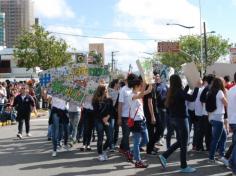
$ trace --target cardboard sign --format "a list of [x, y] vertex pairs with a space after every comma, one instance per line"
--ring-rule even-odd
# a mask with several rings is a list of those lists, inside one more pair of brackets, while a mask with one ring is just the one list
[[236, 71], [236, 64], [219, 63], [218, 63], [216, 63], [208, 67], [207, 68], [207, 74], [211, 74], [215, 75], [219, 77], [223, 77], [229, 75], [231, 80], [232, 81], [233, 81], [234, 75]]
[[196, 85], [197, 83], [200, 79], [200, 73], [199, 73], [195, 64], [196, 63], [191, 62], [193, 63], [187, 63], [182, 65], [183, 73], [185, 76], [188, 82], [188, 84], [192, 90]]

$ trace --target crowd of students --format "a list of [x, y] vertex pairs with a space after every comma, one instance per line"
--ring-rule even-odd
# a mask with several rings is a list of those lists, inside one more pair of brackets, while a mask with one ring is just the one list
[[[190, 90], [189, 86], [183, 87], [181, 78], [177, 75], [172, 75], [170, 78], [169, 86], [162, 82], [159, 74], [154, 71], [155, 84], [147, 85], [143, 82], [141, 78], [134, 74], [129, 74], [124, 82], [117, 79], [113, 80], [108, 87], [102, 80], [93, 96], [87, 96], [81, 107], [72, 101], [67, 102], [56, 97], [52, 97], [52, 106], [49, 123], [52, 129], [52, 133], [48, 135], [53, 141], [53, 156], [57, 156], [58, 146], [61, 147], [61, 141], [64, 141], [64, 146], [68, 151], [70, 142], [75, 142], [80, 141], [83, 137], [81, 151], [91, 151], [90, 143], [95, 130], [97, 133], [97, 145], [98, 161], [104, 161], [109, 158], [107, 153], [108, 149], [112, 152], [117, 148], [122, 155], [129, 161], [134, 162], [136, 168], [145, 168], [149, 165], [140, 158], [140, 151], [143, 151], [145, 145], [147, 155], [158, 155], [161, 164], [165, 169], [167, 166], [167, 159], [176, 149], [180, 148], [180, 171], [186, 173], [191, 173], [197, 170], [187, 165], [187, 153], [190, 142], [190, 133], [193, 128], [193, 133], [192, 150], [200, 152], [209, 152], [209, 164], [215, 164], [219, 161], [232, 169], [233, 174], [236, 174], [236, 148], [235, 144], [236, 140], [236, 109], [234, 108], [236, 103], [236, 86], [230, 82], [228, 77], [221, 78], [210, 75], [206, 76], [195, 84], [195, 88]], [[167, 150], [160, 155], [156, 147], [156, 143], [163, 144], [164, 134], [166, 130], [166, 142]], [[232, 143], [229, 149], [226, 153], [226, 140], [229, 132], [233, 132]], [[122, 130], [120, 145], [117, 145], [119, 132], [119, 125]], [[176, 133], [176, 141], [171, 144], [171, 137]], [[133, 147], [130, 147], [130, 133], [132, 133]], [[215, 157], [216, 152], [219, 152], [219, 159]], [[236, 80], [236, 73], [234, 77], [234, 83]], [[104, 141], [104, 133], [106, 136], [106, 141]], [[66, 114], [69, 109], [69, 115]], [[129, 125], [132, 121], [132, 126]]]
[[[52, 157], [57, 156], [57, 152], [63, 147], [68, 151], [76, 142], [82, 142], [81, 151], [88, 151], [92, 150], [90, 143], [96, 131], [97, 135], [97, 152], [99, 161], [109, 160], [108, 151], [113, 152], [116, 148], [128, 161], [133, 162], [136, 168], [145, 168], [149, 165], [141, 159], [140, 151], [144, 151], [144, 146], [146, 146], [146, 155], [157, 155], [163, 168], [167, 168], [167, 161], [169, 157], [176, 149], [180, 148], [180, 171], [184, 173], [191, 173], [197, 170], [187, 164], [187, 153], [190, 142], [190, 133], [193, 128], [192, 151], [205, 152], [209, 152], [208, 164], [216, 164], [220, 161], [232, 170], [233, 175], [236, 175], [236, 110], [235, 106], [236, 102], [236, 86], [229, 81], [229, 77], [221, 78], [209, 75], [200, 80], [195, 83], [195, 87], [191, 89], [187, 85], [184, 89], [180, 76], [176, 75], [172, 75], [168, 85], [162, 81], [158, 73], [154, 71], [154, 77], [155, 83], [149, 85], [145, 84], [141, 77], [134, 74], [129, 74], [124, 82], [115, 78], [108, 86], [102, 79], [93, 95], [86, 97], [82, 104], [77, 103], [72, 100], [64, 100], [58, 97], [49, 95], [45, 89], [40, 92], [45, 92], [44, 99], [44, 107], [49, 109], [49, 117], [48, 139], [52, 140], [53, 148]], [[29, 132], [29, 126], [30, 112], [36, 109], [37, 98], [33, 90], [33, 84], [24, 85], [24, 83], [14, 84], [0, 84], [0, 109], [2, 109], [3, 100], [8, 102], [9, 107], [14, 107], [17, 112], [18, 127], [19, 131], [17, 137], [22, 138], [22, 129], [23, 121], [25, 121], [27, 136], [31, 136]], [[163, 144], [165, 135], [167, 149], [164, 153], [160, 154], [155, 144]], [[233, 132], [232, 143], [226, 153], [226, 140], [230, 132]], [[118, 147], [119, 127], [121, 127], [122, 134], [120, 143]], [[130, 134], [132, 133], [133, 148], [130, 144]], [[170, 140], [175, 133], [176, 139], [174, 143]], [[216, 152], [219, 152], [219, 158], [215, 158]], [[236, 72], [233, 79], [236, 83]]]
[[[52, 97], [50, 118], [49, 123], [53, 132], [49, 135], [53, 142], [53, 152], [52, 156], [56, 156], [58, 151], [62, 146], [61, 141], [64, 141], [64, 149], [69, 150], [71, 141], [74, 143], [83, 138], [81, 151], [88, 151], [92, 150], [90, 144], [94, 131], [97, 131], [97, 145], [98, 161], [104, 161], [108, 159], [108, 151], [112, 152], [116, 148], [128, 161], [133, 162], [136, 168], [145, 168], [149, 165], [140, 158], [140, 151], [143, 151], [145, 145], [147, 155], [158, 155], [161, 164], [165, 169], [167, 166], [167, 159], [176, 149], [180, 148], [180, 171], [184, 173], [191, 173], [197, 170], [187, 165], [187, 153], [190, 142], [190, 132], [193, 127], [193, 133], [192, 150], [200, 152], [209, 152], [209, 164], [215, 164], [220, 161], [228, 167], [232, 168], [233, 174], [236, 174], [236, 146], [234, 145], [236, 141], [236, 113], [234, 109], [236, 101], [236, 88], [233, 83], [230, 83], [228, 76], [224, 79], [209, 75], [198, 81], [192, 91], [188, 85], [183, 89], [182, 80], [178, 75], [172, 75], [170, 78], [169, 86], [162, 82], [159, 73], [154, 73], [155, 84], [147, 85], [143, 82], [141, 78], [134, 74], [129, 74], [123, 83], [118, 80], [114, 80], [107, 86], [102, 80], [93, 96], [88, 96], [81, 106], [72, 101], [67, 102], [56, 97]], [[156, 143], [163, 143], [164, 133], [166, 130], [166, 142], [167, 150], [160, 155]], [[225, 155], [226, 141], [229, 131], [233, 132], [232, 143]], [[122, 133], [119, 147], [117, 145], [119, 130], [121, 125]], [[176, 141], [171, 144], [171, 137], [176, 133]], [[130, 144], [130, 133], [132, 133], [133, 147]], [[215, 157], [216, 152], [219, 152], [219, 159]], [[130, 119], [133, 119], [133, 126], [130, 126]], [[104, 141], [104, 133], [106, 136], [106, 141]], [[236, 82], [236, 73], [234, 79]]]

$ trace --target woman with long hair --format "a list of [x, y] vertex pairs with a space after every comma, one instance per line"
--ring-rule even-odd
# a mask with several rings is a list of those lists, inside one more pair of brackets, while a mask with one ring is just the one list
[[[99, 155], [98, 160], [100, 161], [104, 161], [108, 159], [106, 152], [105, 152], [108, 147], [109, 147], [111, 143], [110, 137], [109, 124], [110, 126], [108, 119], [109, 121], [111, 111], [113, 106], [112, 101], [109, 97], [108, 99], [108, 90], [106, 86], [104, 85], [99, 85], [95, 92], [93, 97], [92, 99], [92, 103], [95, 117], [95, 121], [97, 132], [97, 138], [98, 136], [97, 143], [97, 151]], [[104, 131], [106, 134], [106, 141], [104, 145], [103, 144]]]
[[148, 134], [146, 122], [146, 119], [144, 115], [143, 104], [142, 98], [146, 95], [152, 92], [152, 88], [151, 84], [146, 91], [144, 91], [143, 82], [141, 79], [136, 76], [132, 82], [131, 86], [130, 87], [132, 88], [132, 92], [130, 98], [130, 110], [129, 115], [130, 113], [130, 118], [132, 118], [134, 122], [134, 126], [131, 129], [133, 136], [133, 154], [135, 162], [135, 167], [138, 168], [145, 168], [149, 166], [141, 160], [140, 152], [140, 148], [147, 144], [149, 140], [148, 138]]
[[198, 88], [195, 88], [193, 94], [191, 95], [187, 94], [188, 90], [188, 86], [184, 89], [183, 90], [181, 78], [177, 75], [172, 75], [170, 78], [170, 87], [168, 92], [166, 101], [165, 103], [167, 108], [169, 109], [170, 121], [171, 122], [173, 127], [176, 132], [177, 137], [177, 141], [173, 144], [161, 155], [159, 155], [159, 158], [163, 168], [167, 168], [167, 159], [176, 149], [180, 148], [180, 154], [181, 168], [180, 172], [187, 173], [191, 173], [196, 171], [196, 169], [188, 166], [187, 163], [187, 150], [189, 135], [189, 122], [186, 113], [186, 108], [185, 101], [195, 101], [198, 92]]
[[212, 138], [210, 147], [209, 158], [209, 162], [211, 163], [215, 163], [215, 153], [218, 146], [219, 152], [219, 156], [220, 154], [221, 160], [224, 156], [225, 149], [226, 143], [226, 137], [227, 137], [225, 128], [224, 127], [224, 121], [225, 107], [227, 107], [226, 91], [224, 87], [223, 82], [221, 78], [216, 77], [213, 81], [211, 88], [208, 94], [211, 94], [216, 97], [215, 98], [216, 109], [212, 112], [209, 113], [209, 120], [212, 126]]

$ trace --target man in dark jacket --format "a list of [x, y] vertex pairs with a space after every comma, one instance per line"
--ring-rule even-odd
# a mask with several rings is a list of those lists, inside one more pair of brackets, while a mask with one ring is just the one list
[[159, 74], [159, 73], [154, 71], [155, 84], [154, 89], [154, 90], [156, 94], [156, 107], [158, 111], [157, 122], [157, 127], [158, 133], [157, 140], [158, 140], [160, 145], [164, 145], [164, 142], [162, 138], [164, 137], [164, 132], [166, 127], [166, 123], [167, 113], [166, 108], [164, 104], [166, 99], [168, 88], [166, 84], [162, 82], [161, 78]]
[[29, 137], [32, 135], [29, 133], [30, 129], [30, 117], [32, 110], [35, 106], [35, 103], [32, 97], [28, 93], [28, 86], [26, 85], [22, 85], [20, 89], [20, 94], [16, 96], [14, 100], [13, 107], [15, 107], [15, 108], [17, 112], [18, 130], [18, 132], [17, 137], [21, 139], [22, 139], [22, 134], [23, 122], [25, 121], [26, 132], [26, 136]]

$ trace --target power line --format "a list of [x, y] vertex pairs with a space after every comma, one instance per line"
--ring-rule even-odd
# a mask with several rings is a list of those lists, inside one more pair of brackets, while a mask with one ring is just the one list
[[48, 31], [54, 34], [56, 34], [70, 36], [85, 38], [95, 38], [109, 40], [130, 40], [137, 41], [139, 40], [142, 41], [140, 40], [145, 41], [156, 41], [156, 39], [146, 38], [124, 38], [108, 37], [94, 36], [84, 35], [74, 34], [64, 33], [58, 32]]
[[[94, 31], [107, 32], [120, 32], [132, 34], [143, 34], [143, 32], [134, 31], [124, 30], [118, 30], [120, 29], [115, 30], [111, 28], [99, 28], [95, 27], [79, 26], [74, 26], [60, 25], [56, 25], [59, 27], [63, 27], [77, 29], [77, 28], [83, 30], [90, 30]], [[158, 33], [148, 33], [151, 35], [158, 35]], [[136, 29], [135, 27], [134, 30]]]

